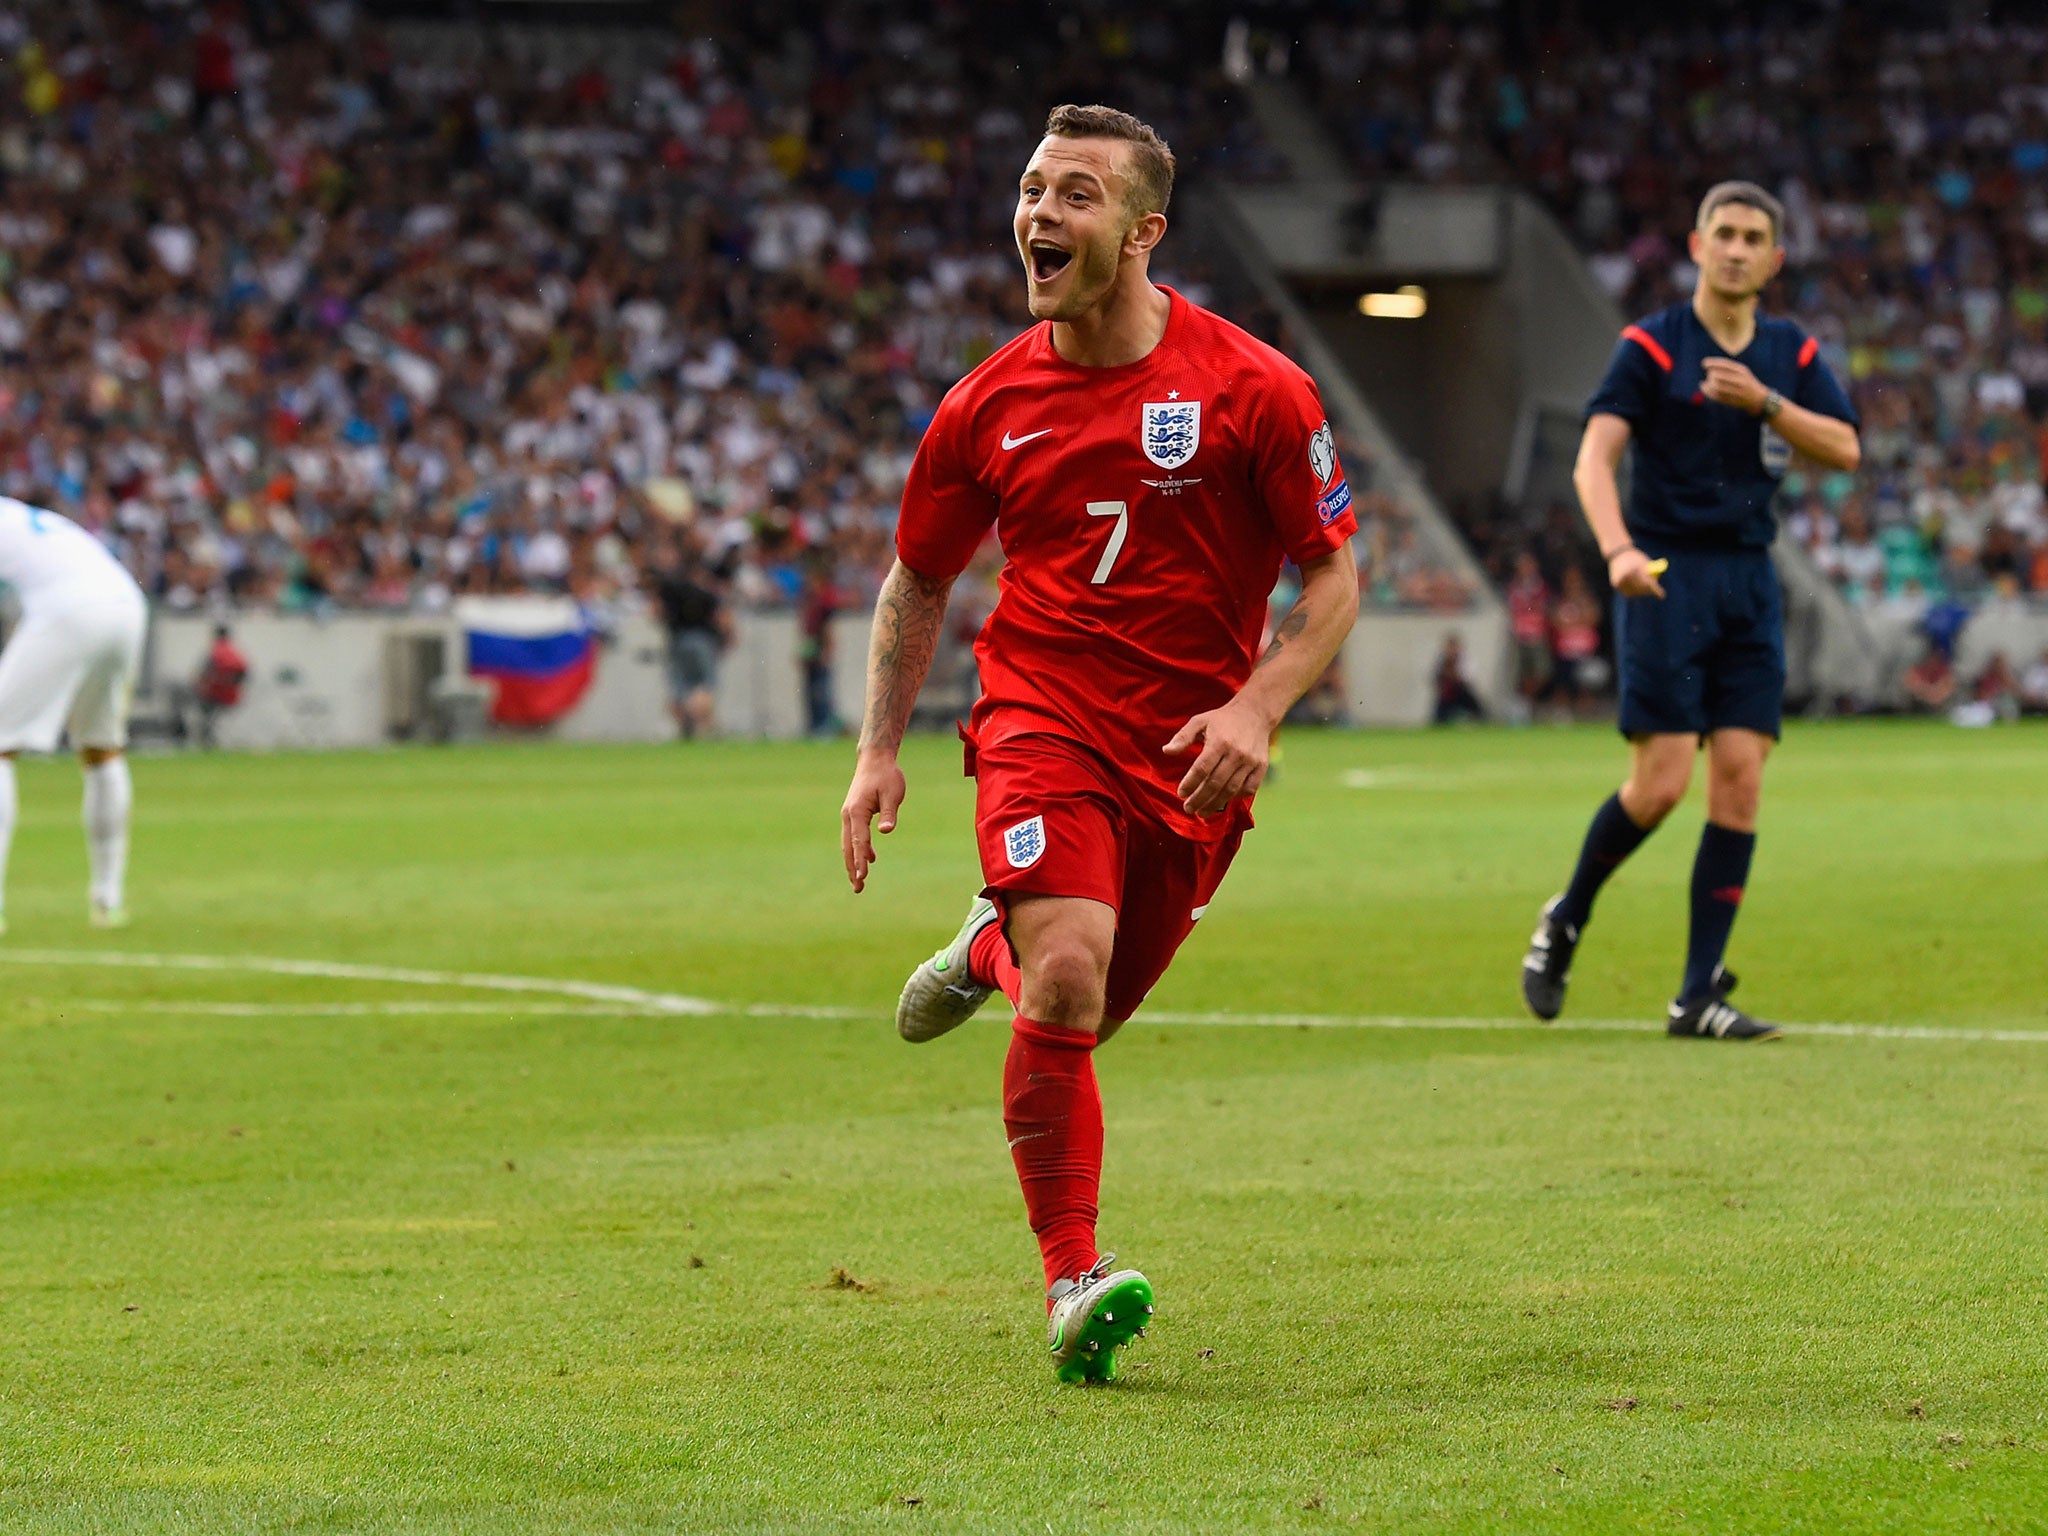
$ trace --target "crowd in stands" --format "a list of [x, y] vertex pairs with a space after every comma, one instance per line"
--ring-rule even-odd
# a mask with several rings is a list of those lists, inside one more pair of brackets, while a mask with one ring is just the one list
[[[1041, 38], [970, 8], [861, 1], [747, 7], [721, 41], [630, 34], [605, 58], [532, 57], [515, 26], [390, 30], [351, 0], [117, 4], [0, 0], [0, 491], [61, 509], [103, 533], [165, 605], [432, 608], [465, 593], [548, 589], [637, 600], [679, 539], [737, 601], [811, 611], [866, 602], [888, 561], [896, 495], [920, 433], [948, 384], [1029, 323], [1004, 238], [1015, 177], [1051, 101], [1115, 99], [1162, 126], [1190, 177], [1281, 173], [1222, 74], [1222, 22], [1075, 14]], [[1625, 38], [1385, 22], [1383, 7], [1308, 22], [1293, 55], [1364, 174], [1441, 181], [1515, 179], [1540, 194], [1584, 244], [1595, 276], [1631, 314], [1690, 289], [1682, 238], [1700, 186], [1741, 173], [1785, 196], [1788, 269], [1766, 298], [1812, 331], [1864, 415], [1860, 474], [1787, 477], [1792, 527], [1849, 600], [1877, 614], [1919, 616], [2048, 594], [2048, 33], [1985, 26], [1924, 33], [1864, 24], [1855, 9], [1755, 30], [1639, 30]], [[1544, 691], [1567, 697], [1582, 679], [1580, 589], [1603, 590], [1569, 507], [1470, 514], [1465, 530], [1505, 591], [1533, 555], [1547, 613]], [[1369, 601], [1449, 611], [1470, 598], [1352, 448]], [[1168, 243], [1162, 276], [1213, 302], [1209, 274]]]
[[[2048, 600], [2048, 223], [2048, 31], [2037, 25], [1897, 26], [1875, 5], [1773, 13], [1758, 27], [1653, 13], [1625, 34], [1387, 20], [1421, 6], [1342, 11], [1308, 23], [1295, 58], [1363, 175], [1444, 183], [1513, 180], [1539, 195], [1584, 246], [1595, 278], [1631, 317], [1689, 296], [1695, 275], [1683, 242], [1702, 189], [1724, 178], [1760, 180], [1787, 204], [1786, 270], [1764, 298], [1813, 334], [1863, 416], [1861, 473], [1787, 476], [1785, 504], [1820, 569], [1859, 607], [1911, 614], [1992, 600]], [[1468, 534], [1504, 581], [1523, 551], [1537, 553], [1552, 587], [1588, 558], [1584, 543], [1552, 538], [1555, 508], [1483, 509], [1467, 520]]]
[[[1030, 322], [1006, 234], [1016, 178], [1052, 102], [1112, 98], [1161, 126], [1190, 174], [1265, 175], [1279, 168], [1216, 73], [1219, 38], [1159, 19], [1101, 20], [1041, 38], [1005, 31], [998, 49], [976, 34], [1000, 21], [971, 7], [769, 3], [733, 12], [721, 41], [625, 32], [588, 60], [535, 55], [520, 27], [384, 28], [352, 0], [121, 4], [0, 1], [0, 492], [61, 509], [104, 535], [165, 605], [435, 609], [464, 594], [561, 589], [585, 599], [642, 601], [677, 542], [739, 602], [817, 613], [868, 602], [889, 561], [897, 495], [919, 436], [947, 386]], [[1390, 505], [1369, 542], [1373, 582], [1388, 602], [1446, 598]], [[1170, 242], [1160, 276], [1208, 298], [1200, 268], [1176, 267]]]

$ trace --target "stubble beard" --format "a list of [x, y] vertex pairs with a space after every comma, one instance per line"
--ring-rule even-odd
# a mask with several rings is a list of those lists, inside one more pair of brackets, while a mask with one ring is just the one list
[[1057, 298], [1027, 290], [1027, 303], [1036, 320], [1070, 323], [1088, 315], [1113, 288], [1120, 265], [1120, 248], [1105, 251], [1084, 247], [1076, 250], [1066, 271], [1069, 281], [1064, 293]]

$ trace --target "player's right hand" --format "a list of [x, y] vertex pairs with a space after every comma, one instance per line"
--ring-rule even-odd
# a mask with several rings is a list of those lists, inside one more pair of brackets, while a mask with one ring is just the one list
[[1199, 714], [1188, 721], [1163, 748], [1164, 755], [1180, 756], [1202, 744], [1198, 755], [1176, 790], [1186, 811], [1199, 818], [1218, 814], [1236, 798], [1256, 793], [1268, 772], [1270, 744], [1276, 723], [1260, 716], [1240, 695], [1219, 709]]
[[1628, 548], [1616, 552], [1608, 564], [1608, 575], [1611, 586], [1620, 595], [1631, 597], [1653, 596], [1660, 599], [1666, 595], [1656, 575], [1650, 569], [1652, 562], [1641, 550]]
[[875, 830], [885, 835], [895, 829], [898, 812], [906, 793], [906, 780], [894, 754], [861, 754], [842, 809], [842, 852], [849, 881], [856, 894], [864, 890], [867, 873], [878, 857], [872, 840]]

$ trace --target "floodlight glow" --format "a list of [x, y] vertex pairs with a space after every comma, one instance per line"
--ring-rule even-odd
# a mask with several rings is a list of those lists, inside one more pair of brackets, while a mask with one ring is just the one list
[[1368, 293], [1361, 295], [1357, 303], [1358, 313], [1371, 318], [1415, 319], [1423, 317], [1427, 308], [1427, 294], [1421, 286], [1410, 284], [1391, 292]]

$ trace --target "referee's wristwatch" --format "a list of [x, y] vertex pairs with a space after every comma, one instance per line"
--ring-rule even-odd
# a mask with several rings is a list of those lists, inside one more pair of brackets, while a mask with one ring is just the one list
[[1764, 421], [1774, 420], [1782, 410], [1785, 403], [1781, 394], [1775, 390], [1768, 390], [1759, 410], [1759, 414]]

